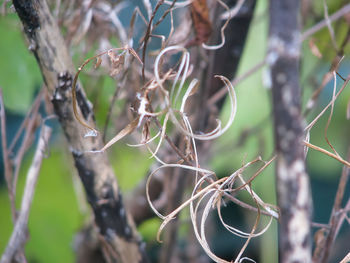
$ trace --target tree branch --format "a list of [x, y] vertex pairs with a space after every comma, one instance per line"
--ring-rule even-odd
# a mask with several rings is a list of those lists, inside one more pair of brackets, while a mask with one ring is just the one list
[[[75, 71], [65, 43], [60, 33], [59, 29], [48, 8], [46, 1], [42, 0], [14, 0], [13, 4], [22, 22], [30, 44], [29, 48], [33, 51], [41, 70], [46, 85], [52, 98], [55, 112], [63, 129], [75, 162], [76, 167], [85, 189], [88, 201], [93, 209], [96, 224], [99, 229], [103, 242], [107, 247], [105, 256], [111, 258], [113, 262], [147, 262], [144, 248], [131, 218], [125, 211], [115, 175], [106, 154], [92, 154], [87, 152], [93, 150], [101, 149], [103, 144], [100, 136], [94, 137], [82, 138], [85, 133], [84, 129], [74, 118], [71, 93], [72, 77]], [[80, 85], [77, 86], [77, 101], [80, 113], [91, 126], [95, 127], [91, 103], [87, 99]]]
[[43, 125], [40, 135], [38, 145], [31, 165], [28, 171], [24, 193], [22, 199], [21, 209], [18, 217], [16, 221], [14, 229], [11, 236], [4, 253], [1, 258], [1, 263], [11, 263], [16, 252], [20, 250], [24, 244], [27, 238], [27, 229], [29, 214], [35, 190], [36, 185], [40, 170], [42, 161], [44, 156], [45, 149], [48, 143], [51, 133], [51, 128], [45, 125]]
[[293, 0], [270, 0], [269, 47], [267, 57], [267, 62], [270, 68], [271, 75], [274, 111], [275, 141], [277, 156], [276, 174], [277, 180], [277, 198], [280, 211], [280, 218], [279, 245], [281, 262], [311, 262], [311, 243], [310, 232], [311, 198], [308, 175], [305, 170], [305, 163], [303, 151], [303, 124], [300, 106], [299, 67], [300, 51], [300, 33], [298, 17], [299, 13], [299, 1]]
[[[326, 233], [324, 237], [324, 242], [320, 242], [320, 246], [316, 246], [315, 251], [318, 251], [320, 253], [314, 253], [313, 262], [318, 263], [322, 262], [327, 263], [330, 255], [331, 249], [335, 241], [337, 235], [343, 223], [345, 218], [345, 214], [341, 213], [342, 208], [341, 204], [344, 198], [346, 187], [349, 177], [350, 165], [344, 165], [343, 168], [341, 178], [340, 178], [333, 207], [329, 222], [330, 227]], [[347, 160], [350, 161], [350, 149], [348, 149], [348, 153]]]

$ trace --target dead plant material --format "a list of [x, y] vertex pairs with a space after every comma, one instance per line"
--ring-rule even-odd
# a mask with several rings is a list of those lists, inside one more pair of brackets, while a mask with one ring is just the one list
[[320, 51], [315, 42], [315, 39], [313, 38], [311, 38], [308, 43], [309, 45], [310, 50], [313, 55], [319, 58], [322, 58], [322, 55]]
[[28, 219], [31, 206], [35, 191], [41, 165], [48, 142], [51, 135], [51, 128], [43, 124], [40, 135], [39, 140], [32, 163], [28, 171], [26, 181], [24, 192], [22, 199], [21, 208], [19, 214], [15, 223], [15, 226], [9, 241], [0, 261], [3, 263], [7, 263], [12, 262], [14, 256], [17, 252], [21, 251], [24, 244], [27, 238]]
[[80, 73], [86, 65], [95, 59], [97, 60], [96, 64], [100, 64], [99, 60], [103, 55], [107, 54], [109, 56], [112, 65], [110, 73], [112, 77], [113, 76], [118, 74], [123, 66], [125, 61], [124, 53], [121, 55], [117, 55], [113, 52], [123, 50], [124, 52], [128, 52], [136, 58], [142, 65], [142, 62], [135, 51], [129, 47], [124, 47], [120, 48], [116, 48], [105, 51], [94, 56], [86, 60], [78, 69], [77, 73], [75, 74], [72, 86], [72, 100], [73, 110], [75, 117], [80, 124], [89, 129], [89, 131], [86, 135], [86, 137], [91, 136], [97, 136], [97, 130], [92, 127], [83, 120], [80, 116], [78, 111], [76, 94], [77, 84], [78, 78]]
[[209, 12], [206, 0], [195, 0], [191, 2], [190, 8], [191, 16], [195, 32], [195, 39], [189, 41], [186, 45], [186, 46], [190, 47], [188, 46], [200, 45], [207, 42], [212, 32], [212, 24], [209, 18]]

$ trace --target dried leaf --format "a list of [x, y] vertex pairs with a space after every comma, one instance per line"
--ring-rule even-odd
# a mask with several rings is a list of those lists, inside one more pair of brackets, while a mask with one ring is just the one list
[[326, 229], [322, 228], [321, 228], [314, 234], [314, 238], [315, 248], [313, 254], [313, 259], [319, 258], [323, 251], [324, 246], [326, 241], [326, 236], [325, 238], [326, 233]]
[[199, 87], [199, 83], [200, 82], [196, 83], [194, 87], [190, 92], [188, 96], [189, 97], [197, 93]]
[[94, 68], [96, 69], [101, 65], [102, 61], [101, 57], [97, 57], [96, 60], [96, 64], [95, 62]]
[[98, 152], [102, 152], [104, 151], [118, 141], [127, 135], [134, 131], [137, 126], [139, 121], [139, 117], [138, 117], [135, 119], [130, 123], [123, 129], [113, 138]]
[[147, 142], [149, 140], [150, 136], [150, 120], [146, 120], [143, 126], [142, 133], [142, 142]]
[[211, 22], [209, 18], [209, 10], [207, 5], [206, 0], [195, 0], [191, 3], [190, 7], [191, 15], [194, 27], [195, 33], [195, 39], [191, 40], [186, 46], [199, 45], [206, 42], [209, 38], [212, 32], [212, 27]]
[[319, 58], [322, 58], [322, 55], [320, 51], [315, 43], [315, 39], [313, 38], [311, 38], [308, 44], [309, 44], [310, 50], [313, 55]]
[[190, 140], [188, 136], [184, 136], [185, 146], [185, 154], [189, 159], [191, 161], [195, 160], [194, 155], [194, 151]]
[[124, 53], [123, 53], [119, 55], [115, 53], [111, 50], [109, 50], [108, 53], [107, 53], [110, 59], [111, 64], [111, 68], [109, 73], [111, 77], [115, 77], [120, 73], [123, 68], [125, 61], [125, 57]]

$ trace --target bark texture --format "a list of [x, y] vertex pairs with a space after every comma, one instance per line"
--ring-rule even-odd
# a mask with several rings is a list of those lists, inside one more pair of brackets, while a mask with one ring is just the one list
[[276, 174], [277, 178], [277, 197], [280, 210], [280, 225], [279, 238], [280, 262], [311, 262], [311, 241], [310, 234], [311, 198], [308, 175], [305, 170], [304, 150], [302, 142], [304, 137], [303, 130], [303, 121], [301, 116], [300, 103], [299, 70], [300, 49], [299, 8], [299, 1], [293, 0], [270, 0], [270, 23], [269, 46], [267, 61], [270, 68], [273, 98], [275, 134], [275, 141], [277, 156]]
[[[104, 247], [104, 254], [108, 262], [147, 262], [143, 245], [130, 216], [126, 213], [113, 169], [110, 165], [106, 154], [95, 154], [87, 153], [87, 151], [102, 149], [103, 144], [100, 136], [84, 138], [86, 131], [75, 119], [72, 108], [71, 86], [75, 70], [66, 45], [61, 35], [56, 22], [51, 15], [46, 2], [42, 0], [14, 0], [13, 4], [21, 20], [30, 45], [29, 48], [34, 54], [40, 67], [46, 85], [51, 95], [54, 108], [64, 132], [77, 169], [85, 189], [88, 201], [94, 213], [95, 219]], [[90, 125], [94, 127], [94, 118], [91, 103], [87, 100], [82, 88], [78, 85], [77, 100], [81, 114]]]

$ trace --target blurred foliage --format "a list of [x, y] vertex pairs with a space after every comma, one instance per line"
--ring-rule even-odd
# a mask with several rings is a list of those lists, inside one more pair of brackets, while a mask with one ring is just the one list
[[0, 33], [1, 37], [0, 46], [0, 86], [3, 90], [4, 102], [7, 109], [19, 113], [25, 113], [28, 109], [32, 102], [35, 91], [38, 90], [42, 82], [42, 80], [38, 66], [34, 57], [28, 50], [28, 46], [21, 31], [21, 27], [16, 14], [12, 14], [5, 17], [0, 16]]
[[[79, 211], [78, 205], [73, 187], [72, 180], [71, 164], [67, 165], [67, 159], [65, 155], [65, 151], [57, 144], [53, 143], [48, 158], [44, 159], [39, 177], [29, 218], [29, 239], [26, 247], [26, 251], [29, 262], [73, 262], [74, 258], [72, 247], [73, 234], [78, 230], [82, 223], [83, 218]], [[1, 209], [0, 224], [0, 253], [2, 253], [7, 243], [13, 227], [11, 217], [9, 202], [7, 192], [3, 187], [0, 192], [0, 205]], [[25, 176], [31, 163], [33, 153], [28, 153], [22, 167], [18, 183], [18, 190], [17, 207], [20, 207], [20, 203], [23, 189], [25, 182]]]

